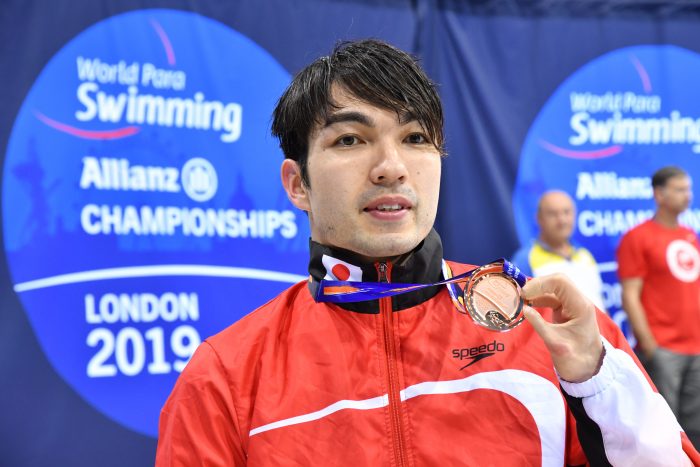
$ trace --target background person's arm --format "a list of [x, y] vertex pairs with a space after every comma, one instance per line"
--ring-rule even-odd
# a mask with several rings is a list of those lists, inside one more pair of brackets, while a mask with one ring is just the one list
[[632, 328], [633, 332], [638, 343], [639, 348], [647, 358], [651, 357], [658, 346], [647, 321], [645, 311], [641, 301], [641, 293], [643, 285], [643, 278], [630, 278], [621, 280], [622, 290], [622, 304]]

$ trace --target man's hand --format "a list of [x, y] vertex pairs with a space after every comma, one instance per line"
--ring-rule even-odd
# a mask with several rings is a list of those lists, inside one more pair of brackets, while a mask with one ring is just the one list
[[531, 306], [550, 307], [554, 310], [552, 323], [547, 322], [537, 311], [526, 305], [524, 309], [525, 317], [542, 339], [550, 352], [555, 367], [561, 378], [570, 382], [582, 382], [592, 377], [598, 370], [603, 348], [593, 303], [585, 297], [564, 274], [555, 274], [531, 279], [523, 288], [523, 297]]

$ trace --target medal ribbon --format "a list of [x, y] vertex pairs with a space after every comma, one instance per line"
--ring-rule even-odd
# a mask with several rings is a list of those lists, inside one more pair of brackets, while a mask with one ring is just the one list
[[[476, 268], [454, 277], [447, 277], [447, 271], [451, 272], [443, 260], [443, 270], [447, 278], [441, 281], [425, 284], [397, 283], [369, 282], [337, 281], [321, 280], [314, 299], [318, 302], [345, 303], [353, 302], [368, 301], [401, 294], [433, 286], [447, 285], [449, 289], [451, 284], [469, 281], [472, 274], [480, 268]], [[502, 265], [502, 272], [517, 281], [523, 287], [526, 281], [526, 276], [513, 264], [503, 258], [491, 263]], [[449, 290], [453, 296], [453, 290]]]

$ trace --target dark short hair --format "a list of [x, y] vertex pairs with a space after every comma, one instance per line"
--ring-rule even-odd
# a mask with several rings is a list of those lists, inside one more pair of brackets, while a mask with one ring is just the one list
[[344, 42], [336, 46], [330, 56], [321, 57], [299, 72], [279, 100], [273, 114], [272, 135], [278, 138], [285, 157], [297, 161], [300, 167], [303, 182], [309, 186], [307, 163], [310, 136], [316, 125], [324, 123], [335, 106], [331, 96], [332, 85], [338, 85], [363, 102], [395, 112], [399, 115], [409, 114], [419, 122], [430, 140], [440, 153], [444, 154], [443, 114], [441, 102], [434, 85], [412, 56], [382, 41], [369, 39], [355, 42]]
[[653, 174], [652, 179], [652, 188], [663, 187], [665, 186], [669, 179], [680, 176], [684, 177], [688, 176], [687, 172], [680, 168], [676, 166], [667, 166], [658, 170]]

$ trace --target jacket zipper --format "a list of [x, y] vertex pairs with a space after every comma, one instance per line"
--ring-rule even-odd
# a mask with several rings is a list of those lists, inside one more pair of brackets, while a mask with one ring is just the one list
[[[403, 467], [408, 465], [406, 443], [402, 420], [398, 366], [398, 362], [393, 323], [392, 297], [379, 298], [380, 313], [382, 321], [387, 368], [390, 421], [394, 451], [397, 456], [396, 465]], [[385, 262], [379, 262], [377, 266], [380, 282], [390, 282], [392, 264]]]

